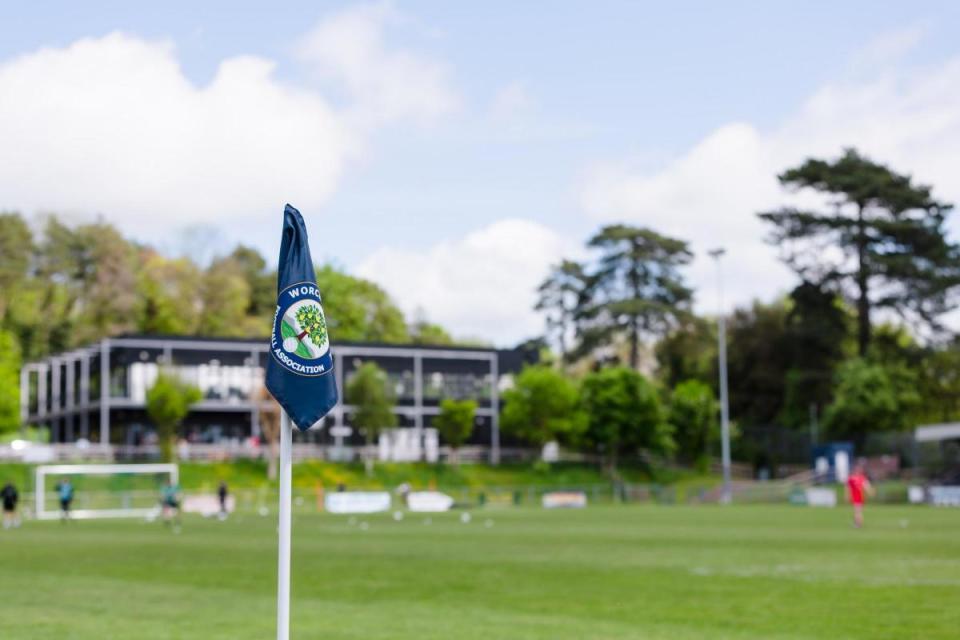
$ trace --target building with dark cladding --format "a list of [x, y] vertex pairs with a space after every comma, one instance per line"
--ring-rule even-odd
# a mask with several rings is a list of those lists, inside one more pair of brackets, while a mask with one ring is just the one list
[[[184, 420], [180, 435], [191, 442], [206, 443], [241, 441], [260, 434], [257, 396], [263, 383], [264, 367], [270, 355], [267, 340], [255, 340], [137, 335], [124, 335], [24, 365], [21, 374], [21, 411], [24, 425], [47, 426], [53, 443], [68, 443], [83, 439], [95, 444], [136, 446], [148, 441], [155, 432], [145, 410], [146, 394], [161, 369], [167, 369], [200, 388], [203, 396]], [[443, 398], [474, 399], [479, 406], [471, 444], [489, 446], [491, 460], [498, 461], [500, 444], [499, 423], [500, 394], [526, 362], [534, 362], [537, 354], [518, 349], [509, 350], [475, 347], [340, 343], [333, 345], [336, 379], [340, 392], [362, 362], [373, 361], [385, 371], [398, 399], [394, 409], [400, 428], [422, 431], [429, 428]], [[311, 430], [294, 436], [300, 441], [334, 445], [335, 433], [339, 444], [360, 444], [363, 437], [350, 429], [351, 405], [343, 402]]]

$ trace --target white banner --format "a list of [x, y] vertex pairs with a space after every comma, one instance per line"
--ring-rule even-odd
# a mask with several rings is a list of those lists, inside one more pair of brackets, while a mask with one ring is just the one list
[[935, 506], [947, 506], [960, 507], [960, 486], [937, 486], [930, 487], [928, 491], [931, 504]]
[[391, 508], [391, 495], [387, 492], [335, 492], [325, 494], [325, 508], [327, 512], [340, 514], [353, 513], [371, 513], [387, 511]]
[[443, 493], [430, 491], [423, 492], [412, 492], [407, 495], [406, 499], [408, 510], [415, 512], [444, 512], [450, 510], [454, 503], [453, 498]]
[[585, 493], [581, 491], [562, 491], [546, 493], [542, 496], [542, 506], [545, 508], [585, 508], [587, 505], [587, 497]]
[[926, 502], [926, 492], [923, 486], [910, 486], [908, 489], [908, 501], [912, 504], [922, 504]]
[[831, 488], [814, 488], [812, 487], [805, 490], [806, 501], [809, 506], [818, 507], [835, 507], [837, 504], [837, 491]]

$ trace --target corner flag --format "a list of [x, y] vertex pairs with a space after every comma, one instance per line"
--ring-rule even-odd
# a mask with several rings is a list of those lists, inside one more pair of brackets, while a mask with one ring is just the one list
[[278, 296], [270, 347], [271, 357], [266, 366], [266, 386], [300, 430], [305, 431], [329, 412], [338, 402], [338, 393], [333, 373], [333, 362], [327, 325], [323, 311], [303, 218], [298, 210], [288, 204], [285, 208], [278, 271]]

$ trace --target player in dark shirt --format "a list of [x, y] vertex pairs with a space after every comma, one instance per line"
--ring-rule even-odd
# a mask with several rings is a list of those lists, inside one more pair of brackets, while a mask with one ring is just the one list
[[228, 487], [226, 481], [220, 481], [217, 492], [220, 506], [219, 518], [222, 520], [226, 519], [228, 512], [227, 507]]
[[15, 528], [20, 526], [20, 520], [17, 511], [17, 506], [19, 499], [19, 495], [16, 489], [12, 483], [7, 482], [0, 491], [0, 501], [2, 501], [3, 515], [3, 529]]

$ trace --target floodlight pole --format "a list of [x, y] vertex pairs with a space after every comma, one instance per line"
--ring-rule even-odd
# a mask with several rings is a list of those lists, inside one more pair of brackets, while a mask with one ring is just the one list
[[292, 486], [292, 425], [286, 411], [281, 411], [279, 476], [280, 484], [279, 499], [278, 590], [277, 613], [277, 640], [289, 640], [290, 569], [291, 547], [291, 508]]
[[725, 252], [724, 248], [717, 248], [708, 253], [715, 261], [717, 266], [718, 286], [718, 349], [721, 416], [721, 437], [723, 484], [721, 498], [722, 503], [727, 504], [732, 501], [730, 444], [729, 409], [727, 368], [725, 312], [723, 298], [723, 277], [721, 259]]

